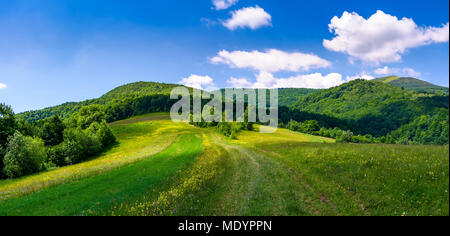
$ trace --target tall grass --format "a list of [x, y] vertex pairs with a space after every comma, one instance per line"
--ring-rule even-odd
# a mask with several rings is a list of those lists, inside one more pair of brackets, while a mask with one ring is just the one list
[[257, 135], [248, 133], [242, 135], [239, 142], [243, 145], [248, 145], [285, 164], [286, 169], [292, 170], [308, 185], [315, 189], [322, 197], [324, 201], [329, 201], [337, 214], [347, 215], [449, 215], [449, 146], [417, 146], [370, 144], [366, 145], [358, 144], [325, 144], [300, 142], [295, 140], [287, 141], [281, 141], [279, 135], [266, 135], [265, 139], [254, 137]]

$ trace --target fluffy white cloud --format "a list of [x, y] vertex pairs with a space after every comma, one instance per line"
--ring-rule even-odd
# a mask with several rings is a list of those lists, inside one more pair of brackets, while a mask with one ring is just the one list
[[334, 87], [340, 85], [348, 81], [343, 80], [342, 75], [335, 73], [331, 73], [327, 75], [323, 75], [320, 73], [312, 73], [314, 74], [300, 75], [287, 78], [282, 78], [277, 80], [274, 86], [276, 88], [313, 88], [324, 89]]
[[256, 75], [256, 81], [251, 83], [248, 79], [244, 78], [237, 79], [233, 78], [228, 81], [231, 87], [238, 88], [312, 88], [321, 89], [328, 88], [341, 85], [347, 81], [340, 74], [336, 73], [331, 73], [327, 75], [323, 75], [320, 73], [307, 74], [303, 75], [298, 75], [286, 78], [277, 78], [271, 73], [265, 72], [261, 72]]
[[272, 18], [270, 14], [269, 14], [263, 9], [258, 6], [253, 7], [249, 7], [238, 10], [232, 12], [232, 18], [229, 19], [221, 23], [230, 30], [234, 30], [238, 28], [245, 28], [247, 27], [253, 30], [266, 26], [271, 26], [272, 24], [271, 22]]
[[306, 54], [297, 52], [293, 53], [290, 53], [274, 49], [272, 49], [265, 52], [255, 51], [235, 51], [231, 52], [224, 50], [220, 51], [217, 56], [212, 58], [211, 62], [215, 64], [226, 64], [233, 68], [248, 68], [260, 71], [271, 72], [287, 71], [294, 72], [298, 72], [301, 70], [306, 71], [312, 68], [324, 68], [330, 66], [330, 62], [313, 54]]
[[7, 88], [7, 85], [2, 83], [0, 83], [0, 89], [4, 89]]
[[215, 88], [214, 80], [209, 76], [202, 76], [193, 74], [186, 78], [184, 78], [178, 83], [184, 85], [186, 85], [185, 86], [194, 88], [199, 89], [214, 90]]
[[232, 77], [226, 82], [233, 88], [248, 88], [252, 87], [252, 83], [245, 78], [236, 78]]
[[404, 52], [409, 48], [413, 48], [434, 43], [449, 42], [449, 22], [441, 27], [419, 27], [412, 19], [408, 18], [397, 19], [397, 17], [387, 14], [379, 10], [367, 20], [356, 13], [344, 12], [340, 18], [336, 16], [332, 19], [328, 29], [337, 35], [331, 40], [324, 40], [323, 45], [329, 50], [348, 54], [352, 57], [367, 62], [378, 64], [381, 62], [393, 62], [400, 61]]
[[414, 70], [415, 69], [409, 68], [391, 68], [387, 66], [385, 66], [385, 67], [374, 70], [374, 73], [380, 75], [395, 75], [402, 76], [417, 77], [421, 76], [421, 73]]
[[222, 10], [227, 9], [238, 2], [238, 0], [212, 0], [213, 5], [214, 5], [216, 10]]

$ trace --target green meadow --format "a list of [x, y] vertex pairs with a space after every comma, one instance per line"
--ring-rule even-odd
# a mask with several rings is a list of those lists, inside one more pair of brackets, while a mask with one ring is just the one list
[[213, 128], [207, 129], [196, 128], [185, 123], [172, 123], [166, 113], [155, 113], [112, 123], [111, 127], [118, 142], [98, 155], [85, 162], [16, 179], [0, 180], [0, 215], [130, 215], [134, 216], [179, 215], [261, 216], [272, 215], [410, 215], [449, 215], [449, 146], [418, 146], [375, 144], [338, 144], [332, 139], [303, 134], [282, 129], [273, 134], [263, 134], [256, 131], [242, 131], [236, 140], [231, 140], [217, 133]]

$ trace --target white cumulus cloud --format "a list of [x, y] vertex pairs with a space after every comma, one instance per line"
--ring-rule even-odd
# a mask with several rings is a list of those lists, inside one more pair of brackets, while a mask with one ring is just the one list
[[293, 76], [285, 78], [279, 78], [275, 77], [272, 73], [266, 72], [261, 72], [256, 75], [256, 81], [252, 82], [245, 78], [238, 78], [240, 79], [233, 78], [227, 81], [230, 86], [236, 88], [310, 88], [323, 89], [338, 86], [348, 81], [344, 80], [341, 74], [335, 73], [331, 73], [327, 75], [323, 75], [320, 73], [305, 74]]
[[320, 73], [314, 73], [312, 74], [300, 75], [294, 76], [287, 78], [281, 78], [277, 80], [274, 86], [276, 88], [308, 88], [325, 89], [341, 85], [348, 81], [343, 80], [342, 75], [337, 73], [331, 73], [327, 75], [323, 75]]
[[178, 83], [189, 87], [190, 87], [198, 89], [214, 90], [215, 88], [214, 80], [209, 76], [202, 76], [193, 74], [186, 78], [184, 78]]
[[264, 52], [256, 51], [234, 51], [230, 52], [225, 50], [220, 51], [217, 56], [212, 58], [211, 62], [215, 64], [225, 64], [233, 68], [248, 68], [260, 71], [271, 72], [287, 71], [294, 72], [299, 72], [300, 70], [307, 71], [313, 68], [323, 68], [328, 67], [332, 64], [330, 62], [315, 55], [296, 52], [292, 53], [282, 51], [274, 49], [271, 49]]
[[221, 23], [230, 30], [234, 30], [238, 28], [249, 28], [253, 30], [266, 26], [272, 26], [272, 16], [263, 9], [258, 6], [254, 6], [256, 7], [251, 7], [243, 8], [239, 10], [232, 12], [232, 17], [225, 21]]
[[402, 55], [407, 49], [427, 45], [433, 43], [449, 42], [449, 22], [441, 27], [419, 27], [411, 18], [405, 18], [399, 19], [396, 17], [385, 13], [380, 10], [367, 19], [366, 19], [354, 12], [352, 13], [346, 12], [340, 17], [335, 16], [329, 25], [329, 30], [336, 35], [333, 39], [323, 41], [323, 46], [332, 51], [345, 53], [364, 62], [366, 62], [378, 64], [382, 62], [394, 62], [402, 60]]
[[2, 83], [0, 83], [0, 89], [4, 89], [7, 88], [7, 85]]
[[238, 2], [238, 0], [212, 0], [212, 2], [216, 10], [222, 10], [227, 9]]
[[374, 71], [375, 74], [380, 75], [395, 75], [400, 76], [417, 77], [421, 76], [421, 73], [414, 70], [415, 69], [409, 68], [391, 68], [387, 66], [381, 68], [379, 68], [375, 70]]

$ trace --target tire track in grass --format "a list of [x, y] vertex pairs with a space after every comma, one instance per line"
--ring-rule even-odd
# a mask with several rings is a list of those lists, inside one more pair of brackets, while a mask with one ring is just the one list
[[[313, 206], [318, 204], [310, 204], [315, 200], [311, 196], [311, 190], [306, 187], [303, 183], [299, 181], [298, 176], [286, 170], [286, 167], [263, 152], [259, 150], [239, 145], [229, 144], [225, 142], [217, 141], [217, 145], [221, 146], [230, 154], [230, 168], [228, 171], [228, 176], [218, 189], [224, 189], [224, 193], [219, 198], [215, 215], [229, 215], [233, 216], [238, 215], [250, 216], [271, 215], [321, 215], [324, 214]], [[325, 203], [319, 202], [319, 209], [325, 208]]]

